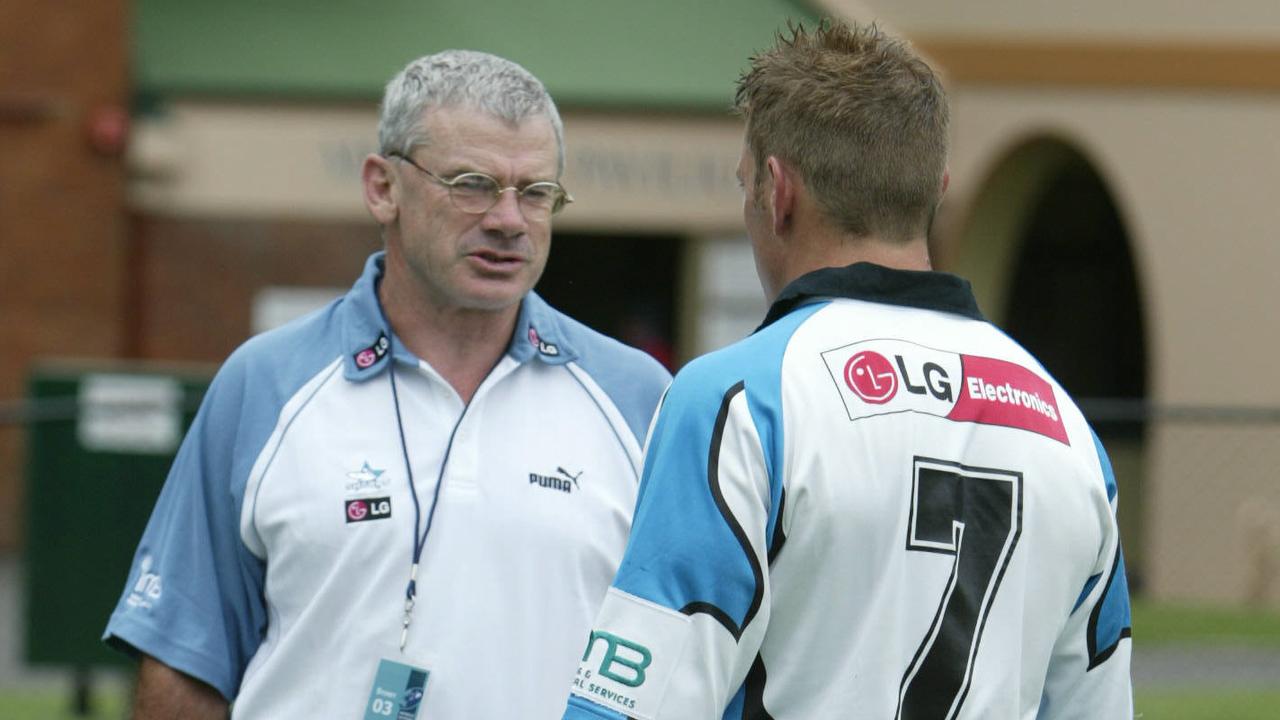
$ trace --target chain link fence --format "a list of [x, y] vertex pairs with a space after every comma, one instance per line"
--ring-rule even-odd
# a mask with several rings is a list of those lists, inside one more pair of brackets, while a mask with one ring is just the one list
[[1120, 400], [1084, 400], [1080, 404], [1101, 437], [1113, 461], [1120, 490], [1120, 520], [1134, 592], [1153, 599], [1202, 604], [1280, 608], [1280, 423], [1280, 408], [1170, 405]]
[[[1158, 600], [1280, 609], [1280, 408], [1167, 405], [1120, 399], [1083, 399], [1079, 403], [1106, 446], [1116, 473], [1120, 494], [1119, 515], [1134, 594]], [[201, 393], [150, 390], [150, 395], [130, 398], [128, 384], [94, 394], [68, 385], [66, 394], [0, 401], [0, 434], [34, 438], [37, 428], [60, 424], [74, 430], [79, 443], [90, 443], [89, 450], [110, 451], [110, 444], [124, 442], [127, 452], [171, 453], [181, 435], [180, 421], [194, 413]], [[4, 507], [0, 523], [16, 522], [20, 508]], [[8, 468], [31, 468], [15, 457], [1, 459]], [[33, 478], [20, 478], [30, 489]], [[149, 505], [148, 497], [137, 501]]]

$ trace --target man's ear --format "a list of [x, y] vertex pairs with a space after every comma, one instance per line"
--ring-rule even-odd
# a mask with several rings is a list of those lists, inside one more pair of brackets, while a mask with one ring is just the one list
[[369, 212], [379, 224], [385, 226], [394, 222], [398, 215], [398, 206], [394, 189], [396, 177], [390, 166], [390, 159], [378, 154], [370, 154], [364, 159], [361, 170], [364, 201]]
[[775, 235], [782, 236], [791, 225], [796, 207], [796, 197], [797, 187], [795, 178], [776, 156], [769, 156], [766, 161], [766, 165], [771, 181], [769, 189], [772, 230]]
[[940, 196], [944, 194], [947, 190], [949, 186], [950, 175], [949, 174], [949, 168], [944, 168], [944, 173], [942, 179], [941, 187]]

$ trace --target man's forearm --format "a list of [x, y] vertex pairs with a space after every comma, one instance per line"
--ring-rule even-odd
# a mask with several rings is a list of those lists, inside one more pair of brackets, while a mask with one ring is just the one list
[[144, 655], [140, 665], [133, 714], [134, 720], [227, 720], [229, 704], [217, 690], [150, 657]]

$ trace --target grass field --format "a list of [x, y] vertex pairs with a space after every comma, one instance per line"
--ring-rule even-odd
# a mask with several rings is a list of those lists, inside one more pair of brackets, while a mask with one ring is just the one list
[[[1135, 706], [1137, 717], [1146, 720], [1220, 720], [1227, 717], [1233, 720], [1274, 720], [1280, 716], [1280, 690], [1250, 690], [1192, 689], [1156, 690], [1139, 688], [1136, 693]], [[56, 692], [42, 691], [0, 691], [0, 716], [8, 720], [120, 720], [125, 717], [125, 698], [118, 692], [99, 692], [95, 698], [95, 712], [88, 716], [75, 716], [70, 710], [67, 696]]]
[[1280, 613], [1274, 611], [1169, 605], [1135, 600], [1132, 608], [1135, 643], [1146, 645], [1185, 645], [1224, 644], [1275, 648], [1280, 650]]
[[1254, 690], [1184, 689], [1155, 691], [1139, 689], [1136, 693], [1135, 702], [1136, 717], [1146, 720], [1276, 720], [1280, 715], [1280, 690]]
[[[1133, 608], [1135, 642], [1151, 646], [1184, 648], [1193, 653], [1196, 648], [1221, 645], [1272, 648], [1280, 654], [1280, 613], [1260, 611], [1172, 606], [1135, 601]], [[1280, 682], [1275, 687], [1237, 688], [1181, 685], [1137, 688], [1135, 692], [1135, 715], [1144, 720], [1275, 720], [1280, 717]], [[79, 717], [71, 712], [68, 693], [55, 690], [0, 689], [0, 718], [8, 720], [120, 720], [125, 717], [127, 699], [118, 684], [111, 688], [102, 688], [94, 696], [94, 714]]]
[[[1275, 720], [1280, 716], [1280, 690], [1242, 690], [1197, 689], [1154, 690], [1138, 688], [1135, 700], [1136, 717], [1146, 720]], [[10, 691], [0, 693], [0, 716], [7, 720], [122, 720], [124, 716], [125, 698], [119, 694], [99, 693], [96, 699], [95, 713], [88, 716], [76, 716], [69, 711], [67, 696], [48, 692]]]

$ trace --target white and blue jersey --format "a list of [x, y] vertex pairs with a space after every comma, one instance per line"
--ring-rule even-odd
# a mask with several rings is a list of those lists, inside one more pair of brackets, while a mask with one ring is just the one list
[[[318, 313], [250, 340], [230, 357], [215, 379], [178, 454], [136, 554], [128, 585], [105, 631], [108, 642], [141, 651], [212, 686], [230, 700], [234, 718], [362, 718], [382, 657], [428, 671], [420, 716], [442, 720], [500, 717], [559, 718], [581, 646], [625, 548], [638, 482], [642, 442], [669, 374], [647, 355], [604, 337], [552, 309], [533, 292], [523, 299], [513, 341], [467, 405], [438, 373], [403, 347], [383, 318], [375, 291], [384, 262], [378, 253], [350, 292]], [[403, 653], [399, 645], [415, 535], [420, 533], [432, 516], [416, 582], [416, 606]]]
[[665, 396], [649, 442], [632, 533], [621, 567], [588, 638], [565, 716], [567, 720], [701, 718], [797, 720], [858, 718], [914, 720], [1000, 718], [1131, 718], [1129, 600], [1115, 516], [1116, 486], [1104, 451], [1075, 404], [1032, 356], [981, 317], [967, 283], [947, 274], [893, 270], [862, 263], [810, 273], [788, 286], [754, 335], [684, 367]]

